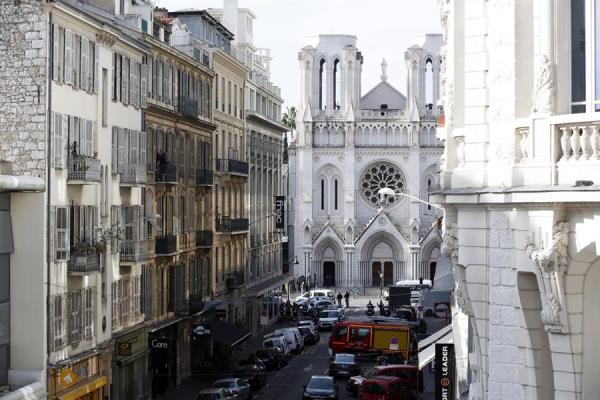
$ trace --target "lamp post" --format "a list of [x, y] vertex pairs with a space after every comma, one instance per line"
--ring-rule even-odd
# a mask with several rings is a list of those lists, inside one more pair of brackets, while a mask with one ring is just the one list
[[385, 196], [398, 197], [406, 197], [417, 201], [421, 203], [425, 204], [442, 211], [445, 218], [445, 210], [444, 208], [434, 204], [421, 199], [415, 196], [406, 193], [400, 192], [396, 192], [390, 188], [387, 187], [379, 189], [378, 194], [380, 198], [380, 204], [382, 208], [385, 201]]
[[[299, 263], [297, 256], [293, 256], [295, 257], [289, 259], [287, 263], [289, 264], [298, 265]], [[290, 294], [289, 285], [288, 283], [288, 288], [287, 292], [288, 296], [288, 300], [290, 300]]]

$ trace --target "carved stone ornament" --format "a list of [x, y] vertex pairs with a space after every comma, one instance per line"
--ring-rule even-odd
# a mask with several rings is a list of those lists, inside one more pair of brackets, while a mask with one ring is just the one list
[[567, 269], [568, 263], [568, 256], [567, 251], [569, 226], [568, 222], [558, 222], [553, 229], [553, 234], [551, 243], [547, 248], [543, 249], [534, 250], [532, 242], [528, 244], [526, 250], [531, 260], [535, 262], [537, 267], [537, 274], [542, 305], [541, 318], [547, 332], [558, 333], [563, 334], [568, 333], [568, 321], [566, 312], [565, 297], [563, 283], [563, 279]]
[[458, 241], [457, 230], [455, 224], [449, 224], [446, 228], [443, 236], [441, 248], [441, 254], [451, 259], [452, 263], [455, 264], [458, 262]]
[[550, 113], [553, 111], [554, 99], [554, 65], [548, 58], [546, 55], [542, 55], [540, 61], [539, 69], [537, 75], [533, 92], [533, 107], [532, 111], [538, 113]]

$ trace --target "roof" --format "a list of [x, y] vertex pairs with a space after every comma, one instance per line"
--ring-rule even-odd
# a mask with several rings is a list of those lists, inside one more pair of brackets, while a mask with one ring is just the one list
[[386, 81], [382, 81], [374, 87], [361, 98], [360, 105], [360, 109], [380, 109], [382, 104], [387, 104], [387, 109], [406, 109], [406, 105], [407, 101], [405, 96], [399, 91]]
[[207, 20], [221, 32], [231, 40], [233, 40], [234, 36], [232, 32], [228, 30], [225, 26], [205, 10], [191, 9], [183, 9], [185, 10], [173, 11], [169, 11], [169, 16], [179, 17], [180, 16], [199, 16], [204, 18]]

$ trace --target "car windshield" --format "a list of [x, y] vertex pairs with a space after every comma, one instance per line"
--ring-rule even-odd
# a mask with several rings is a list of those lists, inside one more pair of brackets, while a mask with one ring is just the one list
[[235, 382], [233, 381], [218, 381], [214, 383], [213, 387], [218, 388], [235, 388]]
[[362, 389], [365, 393], [380, 394], [385, 394], [385, 387], [382, 385], [375, 383], [363, 383], [362, 388]]
[[354, 363], [355, 359], [354, 360], [354, 355], [350, 354], [337, 354], [334, 361], [335, 363], [352, 364]]
[[338, 318], [338, 311], [336, 310], [325, 310], [320, 313], [320, 318]]
[[323, 390], [332, 389], [333, 385], [333, 379], [324, 377], [314, 377], [312, 378], [311, 378], [307, 387], [309, 389]]
[[311, 329], [308, 327], [299, 327], [299, 332], [303, 335], [311, 333]]

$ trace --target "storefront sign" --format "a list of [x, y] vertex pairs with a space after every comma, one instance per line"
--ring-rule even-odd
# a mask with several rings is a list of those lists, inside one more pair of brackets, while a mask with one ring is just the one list
[[55, 392], [58, 393], [98, 374], [97, 356], [94, 356], [79, 362], [75, 363], [68, 367], [54, 370], [55, 371], [50, 373], [55, 376]]
[[284, 229], [285, 227], [285, 196], [275, 196], [275, 218], [276, 216], [275, 225], [276, 229]]
[[118, 342], [116, 343], [117, 349], [117, 356], [131, 356], [132, 354], [132, 343], [128, 342]]
[[169, 342], [167, 339], [151, 338], [150, 341], [150, 346], [154, 349], [163, 349], [165, 350], [169, 348]]
[[435, 377], [435, 400], [454, 400], [455, 376], [455, 365], [454, 344], [445, 344], [435, 343], [435, 364], [436, 368]]

